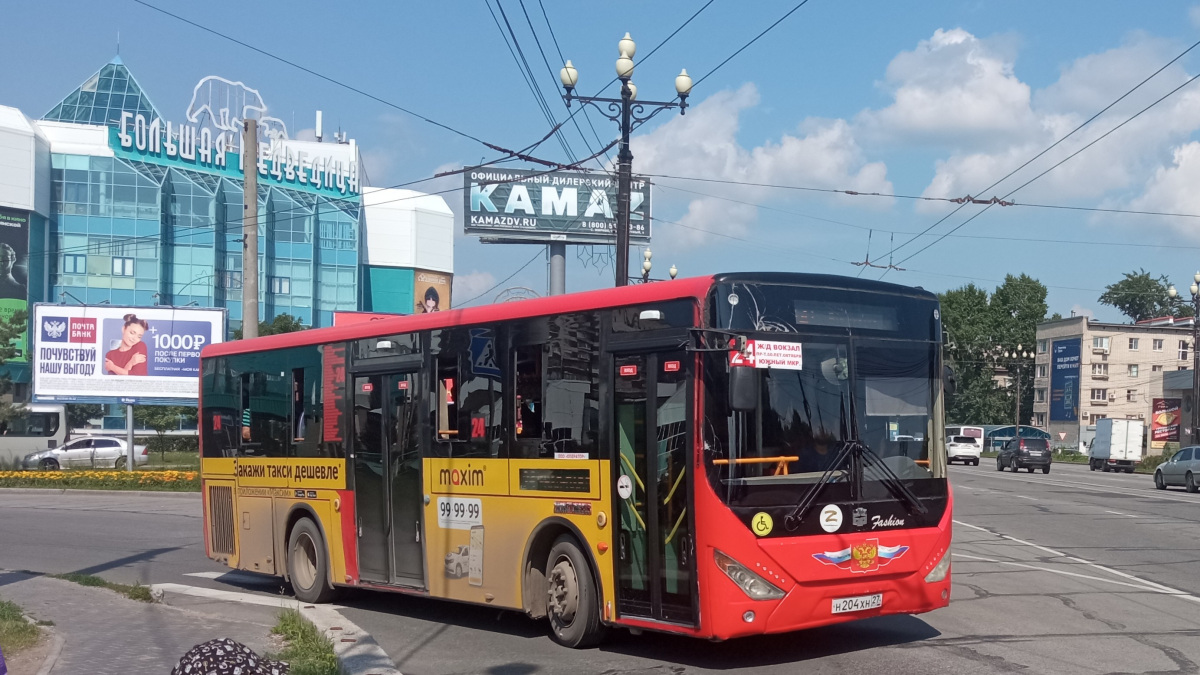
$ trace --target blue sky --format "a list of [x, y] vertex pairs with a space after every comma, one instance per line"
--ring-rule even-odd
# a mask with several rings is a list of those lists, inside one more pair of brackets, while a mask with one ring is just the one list
[[[841, 2], [813, 0], [695, 88], [687, 116], [664, 113], [634, 135], [634, 171], [674, 176], [931, 197], [975, 195], [1108, 104], [1191, 45], [1200, 26], [1200, 8], [1187, 2]], [[393, 185], [496, 156], [485, 147], [128, 0], [100, 3], [51, 1], [6, 6], [6, 67], [0, 71], [0, 102], [39, 117], [116, 53], [119, 32], [121, 56], [164, 116], [181, 117], [197, 80], [215, 74], [254, 86], [294, 136], [311, 127], [315, 109], [324, 110], [327, 133], [339, 126], [360, 142], [372, 185]], [[484, 1], [434, 3], [262, 1], [249, 7], [260, 25], [246, 30], [246, 5], [222, 0], [194, 3], [146, 1], [491, 143], [514, 148], [530, 144], [549, 130]], [[654, 276], [674, 263], [683, 275], [755, 269], [858, 274], [870, 238], [873, 259], [937, 222], [950, 209], [942, 202], [851, 196], [660, 178], [654, 196]], [[1050, 311], [1082, 311], [1110, 321], [1121, 317], [1095, 301], [1103, 288], [1134, 268], [1170, 276], [1182, 289], [1200, 264], [1200, 220], [1187, 218], [1112, 214], [1014, 206], [993, 207], [884, 278], [939, 291], [970, 282], [992, 288], [1008, 273], [1028, 273], [1050, 286]], [[613, 78], [617, 40], [628, 30], [638, 43], [636, 81], [642, 99], [669, 99], [680, 67], [698, 80], [796, 3], [715, 1], [647, 61], [647, 54], [704, 2], [523, 2], [555, 74], [560, 64], [541, 6], [563, 52], [581, 71], [580, 89], [589, 94]], [[1010, 198], [1023, 203], [1200, 214], [1200, 82], [1195, 82]], [[1200, 72], [1200, 47], [1058, 147], [984, 196], [1002, 196]], [[478, 295], [504, 279], [538, 254], [539, 247], [486, 245], [460, 234], [456, 240], [456, 303]], [[518, 1], [502, 4], [557, 120], [566, 113]], [[609, 286], [613, 274], [568, 251], [568, 290]], [[514, 285], [545, 292], [546, 264], [540, 257], [480, 301]], [[969, 205], [930, 232], [943, 234], [984, 208]], [[605, 142], [616, 136], [616, 125], [593, 114], [592, 122]], [[565, 160], [565, 151], [551, 140], [536, 151], [546, 159]], [[924, 236], [893, 255], [897, 262], [934, 240]], [[578, 155], [590, 154], [570, 124], [566, 138]], [[429, 190], [453, 188], [460, 178], [423, 184]], [[1085, 246], [1033, 240], [1096, 242]], [[457, 211], [461, 196], [445, 195]]]

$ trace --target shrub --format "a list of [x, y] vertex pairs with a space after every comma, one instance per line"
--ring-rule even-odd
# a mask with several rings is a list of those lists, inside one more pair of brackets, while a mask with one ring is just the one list
[[1163, 453], [1165, 454], [1157, 455], [1152, 455], [1144, 457], [1139, 463], [1136, 470], [1152, 474], [1159, 465], [1169, 460], [1172, 454]]

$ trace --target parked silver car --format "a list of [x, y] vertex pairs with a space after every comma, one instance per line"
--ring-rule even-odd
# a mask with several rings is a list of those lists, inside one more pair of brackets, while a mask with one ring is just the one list
[[1159, 465], [1155, 472], [1154, 480], [1156, 488], [1162, 490], [1171, 485], [1183, 485], [1188, 492], [1196, 493], [1200, 487], [1200, 447], [1192, 446], [1180, 449], [1167, 461]]
[[[57, 447], [27, 455], [22, 460], [23, 469], [57, 470], [61, 468], [109, 468], [124, 469], [127, 464], [126, 442], [120, 439], [98, 436], [87, 436], [74, 439]], [[134, 445], [134, 466], [148, 463], [148, 448], [144, 445]]]

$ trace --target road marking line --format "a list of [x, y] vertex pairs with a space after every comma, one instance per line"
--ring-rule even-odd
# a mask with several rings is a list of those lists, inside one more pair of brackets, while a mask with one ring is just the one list
[[191, 596], [240, 603], [285, 608], [299, 608], [301, 603], [294, 598], [283, 596], [272, 596], [213, 589], [172, 583], [152, 584], [151, 589]]
[[1105, 491], [1117, 494], [1122, 494], [1157, 500], [1196, 504], [1200, 502], [1196, 499], [1173, 495], [1156, 494], [1151, 485], [1145, 489], [1115, 489], [1109, 486], [1090, 483], [1076, 483], [1058, 479], [1033, 479], [1014, 476], [997, 476], [989, 474], [982, 474], [998, 479], [1071, 488], [1097, 488], [1101, 491]]
[[1160, 593], [1171, 595], [1194, 602], [1200, 603], [1200, 597], [1181, 590], [1151, 581], [1075, 556], [1071, 556], [1053, 549], [1035, 544], [982, 527], [969, 524], [958, 520], [953, 520], [955, 524], [985, 532], [1002, 539], [1006, 539], [1038, 549], [1066, 559], [1078, 564], [1082, 564], [1095, 569], [1139, 583], [1145, 587]]
[[1140, 590], [1166, 594], [1166, 592], [1156, 588], [1117, 580], [1082, 574], [1022, 563], [999, 560], [955, 552], [951, 553], [953, 558], [961, 558], [1027, 569], [1036, 570], [1067, 576], [1085, 579], [1133, 588]]
[[1135, 515], [1122, 513], [1109, 510], [1104, 511], [1110, 514], [1116, 515], [1133, 518], [1137, 518], [1140, 516]]
[[1038, 501], [1038, 499], [1033, 497], [1022, 495], [1015, 495], [1016, 497], [1025, 499], [1029, 500]]

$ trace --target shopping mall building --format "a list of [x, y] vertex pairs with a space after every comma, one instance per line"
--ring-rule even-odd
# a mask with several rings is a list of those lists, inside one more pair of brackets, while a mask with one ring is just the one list
[[[245, 117], [259, 120], [258, 209], [260, 320], [288, 313], [310, 326], [331, 326], [335, 312], [356, 311], [413, 313], [431, 285], [439, 294], [441, 308], [448, 308], [453, 265], [453, 215], [442, 198], [404, 190], [366, 187], [357, 143], [340, 133], [315, 140], [292, 140], [282, 120], [272, 116], [258, 91], [238, 82], [210, 76], [197, 84], [190, 104], [160, 111], [119, 58], [115, 58], [36, 120], [21, 110], [0, 105], [0, 315], [40, 302], [141, 307], [160, 305], [226, 308], [231, 332], [242, 325], [243, 178], [241, 126]], [[12, 363], [8, 369], [17, 382], [28, 381], [28, 365]]]

